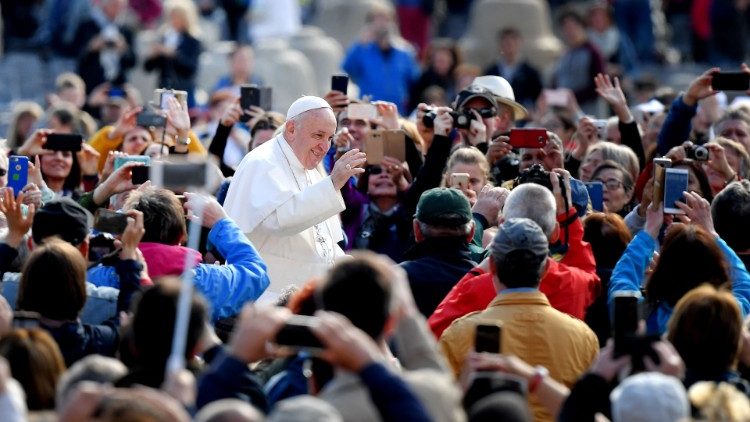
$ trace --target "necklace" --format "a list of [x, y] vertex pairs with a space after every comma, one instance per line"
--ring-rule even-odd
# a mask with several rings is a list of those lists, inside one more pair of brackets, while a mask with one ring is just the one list
[[[329, 264], [333, 265], [333, 260], [334, 252], [333, 247], [329, 247], [327, 239], [323, 232], [321, 225], [325, 225], [326, 230], [329, 238], [333, 237], [325, 220], [323, 222], [313, 225], [314, 233], [314, 238], [317, 254]], [[302, 187], [299, 182], [290, 161], [281, 145], [281, 139], [277, 139], [277, 144], [292, 174], [293, 179], [299, 191], [303, 191]], [[304, 173], [305, 175], [306, 187], [312, 186], [312, 182], [309, 175], [308, 170], [303, 168]]]

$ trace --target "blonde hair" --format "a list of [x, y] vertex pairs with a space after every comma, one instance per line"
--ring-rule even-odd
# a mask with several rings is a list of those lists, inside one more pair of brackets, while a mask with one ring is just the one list
[[484, 178], [485, 179], [483, 184], [487, 184], [490, 174], [490, 166], [484, 154], [478, 149], [472, 146], [473, 147], [461, 147], [454, 150], [450, 156], [446, 166], [446, 171], [443, 180], [443, 186], [448, 186], [448, 179], [450, 171], [455, 164], [477, 165], [481, 171]]
[[602, 162], [610, 160], [620, 164], [631, 176], [634, 181], [638, 179], [640, 172], [640, 167], [637, 156], [629, 147], [612, 143], [610, 142], [602, 141], [590, 146], [585, 156], [588, 156], [598, 151], [602, 153]]
[[747, 396], [732, 385], [727, 383], [704, 382], [700, 382], [693, 385], [688, 392], [688, 396], [690, 401], [699, 411], [703, 419], [699, 420], [736, 422], [750, 420], [750, 402]]
[[744, 179], [750, 176], [750, 156], [743, 145], [736, 141], [723, 137], [718, 137], [713, 140], [725, 149], [731, 149], [738, 155], [739, 161], [739, 176]]
[[399, 120], [401, 127], [407, 136], [412, 139], [418, 150], [424, 154], [425, 152], [425, 144], [424, 140], [419, 131], [415, 123], [405, 119], [399, 117]]
[[201, 33], [197, 8], [194, 2], [190, 0], [167, 0], [164, 4], [164, 11], [163, 15], [167, 17], [173, 12], [181, 12], [185, 19], [187, 28], [186, 31], [193, 37], [198, 38]]
[[13, 107], [11, 120], [7, 134], [7, 142], [9, 148], [16, 148], [23, 144], [26, 139], [17, 139], [17, 129], [19, 120], [25, 116], [30, 116], [34, 118], [38, 121], [44, 115], [44, 111], [40, 105], [32, 101], [20, 101]]

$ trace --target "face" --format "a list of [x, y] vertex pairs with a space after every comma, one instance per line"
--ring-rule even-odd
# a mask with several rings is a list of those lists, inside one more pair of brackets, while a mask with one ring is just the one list
[[750, 128], [744, 121], [738, 120], [730, 120], [723, 123], [720, 128], [721, 130], [718, 135], [730, 139], [734, 140], [742, 144], [746, 150], [750, 151]]
[[568, 46], [576, 46], [582, 42], [585, 38], [585, 30], [575, 19], [571, 18], [565, 18], [562, 24], [562, 34], [565, 41]]
[[103, 3], [102, 8], [103, 11], [111, 21], [115, 20], [125, 7], [126, 5], [126, 0], [110, 0]]
[[371, 197], [395, 197], [397, 194], [397, 188], [392, 179], [385, 168], [381, 166], [370, 166], [368, 170], [369, 174], [368, 183], [368, 195]]
[[521, 47], [521, 38], [516, 35], [506, 35], [501, 38], [500, 45], [500, 52], [502, 56], [509, 59], [513, 59], [517, 57], [520, 51]]
[[74, 105], [80, 109], [84, 106], [86, 101], [86, 97], [85, 92], [74, 87], [69, 87], [61, 90], [58, 94], [59, 98], [64, 101], [68, 102]]
[[246, 76], [251, 74], [253, 69], [253, 63], [254, 63], [252, 51], [247, 48], [240, 48], [232, 57], [230, 65], [231, 67], [231, 74], [239, 76]]
[[272, 139], [275, 132], [275, 130], [267, 129], [263, 129], [261, 130], [257, 130], [252, 140], [252, 147], [253, 149], [261, 145], [271, 139]]
[[63, 179], [67, 178], [71, 170], [73, 162], [73, 153], [69, 151], [55, 151], [53, 154], [41, 155], [41, 171], [46, 177], [54, 179]]
[[16, 128], [18, 133], [22, 139], [26, 139], [31, 133], [33, 127], [37, 120], [32, 114], [25, 114], [19, 118], [17, 124]]
[[296, 156], [305, 168], [309, 170], [314, 168], [322, 161], [330, 147], [333, 135], [336, 129], [336, 120], [331, 109], [318, 109], [306, 112], [298, 122], [287, 122], [287, 128], [285, 132], [285, 136]]
[[609, 28], [610, 24], [609, 17], [606, 10], [601, 8], [598, 8], [591, 11], [589, 17], [589, 24], [592, 29], [597, 32], [603, 32]]
[[633, 193], [632, 189], [626, 191], [623, 182], [623, 175], [620, 170], [612, 169], [606, 169], [598, 173], [596, 177], [596, 181], [600, 181], [604, 185], [603, 196], [604, 202], [609, 212], [618, 212], [622, 210], [624, 206], [628, 204], [632, 197]]
[[621, 144], [621, 134], [619, 130], [618, 124], [615, 122], [608, 122], [606, 130], [606, 140], [613, 143], [617, 144]]
[[[492, 106], [487, 100], [480, 98], [474, 98], [463, 105], [463, 109], [467, 110], [472, 109], [478, 110], [485, 109], [492, 107]], [[498, 117], [496, 116], [487, 118], [483, 118], [482, 120], [486, 127], [486, 133], [488, 138], [497, 131], [498, 127]]]
[[340, 115], [342, 115], [340, 124], [342, 128], [347, 128], [354, 139], [354, 141], [350, 147], [362, 150], [365, 140], [370, 132], [370, 127], [368, 121], [361, 119], [357, 119], [353, 120], [348, 118], [345, 111]]
[[169, 18], [170, 24], [174, 30], [180, 32], [184, 31], [187, 27], [187, 21], [185, 17], [183, 12], [178, 10], [174, 10], [170, 13]]
[[579, 169], [579, 179], [584, 182], [591, 181], [591, 177], [595, 169], [600, 165], [603, 160], [602, 154], [600, 150], [596, 150], [588, 154], [587, 154], [584, 160]]
[[151, 134], [145, 129], [139, 127], [128, 132], [125, 136], [121, 150], [129, 155], [141, 155], [147, 148], [152, 141]]
[[487, 181], [479, 165], [463, 163], [455, 163], [449, 170], [447, 174], [449, 175], [455, 173], [465, 173], [469, 174], [469, 187], [478, 194], [487, 182]]
[[446, 49], [438, 49], [433, 53], [432, 62], [432, 66], [435, 71], [441, 75], [448, 75], [453, 65], [453, 59], [452, 55], [450, 51]]
[[519, 168], [519, 172], [525, 170], [535, 164], [540, 164], [545, 170], [549, 171], [556, 168], [563, 168], [564, 162], [563, 163], [562, 147], [555, 142], [550, 141], [544, 148], [525, 148], [520, 151], [521, 155]]

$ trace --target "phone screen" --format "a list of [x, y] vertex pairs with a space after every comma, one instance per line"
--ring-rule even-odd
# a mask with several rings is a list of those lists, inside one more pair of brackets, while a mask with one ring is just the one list
[[712, 75], [711, 85], [714, 90], [737, 91], [745, 91], [750, 89], [750, 74], [743, 72], [726, 72], [722, 73], [716, 73]]
[[164, 91], [161, 93], [160, 100], [160, 107], [162, 110], [166, 110], [170, 107], [168, 105], [170, 97], [171, 98], [175, 98], [175, 93], [172, 91]]
[[687, 169], [682, 169], [670, 168], [665, 170], [664, 187], [664, 212], [671, 214], [681, 214], [685, 213], [676, 206], [676, 201], [684, 201], [683, 193], [688, 190], [688, 182], [689, 178]]
[[614, 352], [616, 357], [631, 353], [628, 347], [630, 343], [630, 339], [636, 335], [638, 328], [638, 297], [634, 294], [629, 293], [619, 295], [614, 297], [613, 333], [614, 343]]
[[55, 133], [47, 135], [47, 139], [43, 147], [46, 149], [57, 151], [72, 151], [76, 152], [81, 150], [83, 141], [82, 136], [77, 134], [62, 134]]
[[347, 94], [349, 78], [347, 75], [333, 75], [331, 79], [331, 90], [336, 91]]
[[479, 353], [484, 352], [497, 354], [501, 353], [501, 327], [494, 325], [477, 325], [475, 335], [475, 351]]
[[313, 349], [322, 350], [324, 347], [320, 339], [312, 332], [311, 327], [315, 321], [314, 317], [308, 317], [299, 315], [295, 315], [287, 321], [287, 322], [277, 333], [275, 339], [275, 343], [281, 346], [286, 346], [295, 349]]
[[592, 206], [595, 211], [602, 212], [604, 211], [603, 200], [603, 186], [602, 182], [595, 181], [591, 182], [586, 182], [585, 184], [588, 191], [589, 196]]

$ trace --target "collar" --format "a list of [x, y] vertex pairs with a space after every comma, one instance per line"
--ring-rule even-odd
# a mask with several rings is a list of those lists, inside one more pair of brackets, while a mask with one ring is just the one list
[[531, 293], [539, 290], [535, 288], [508, 288], [498, 291], [499, 296], [500, 295], [516, 293]]
[[295, 154], [287, 140], [284, 138], [283, 133], [277, 137], [277, 142], [282, 152], [289, 164], [293, 171], [298, 171], [305, 172], [306, 170]]
[[468, 260], [471, 260], [471, 253], [469, 249], [468, 243], [464, 237], [435, 237], [433, 238], [427, 238], [421, 242], [416, 243], [413, 247], [408, 250], [405, 255], [405, 260], [412, 260], [424, 257], [431, 256], [452, 257], [458, 255]]
[[[524, 305], [551, 306], [548, 299], [542, 292], [537, 289], [534, 289], [530, 292], [526, 292], [512, 291], [516, 289], [505, 289], [502, 294], [498, 294], [488, 307], [492, 307], [514, 305]], [[509, 293], [508, 290], [512, 290]]]

